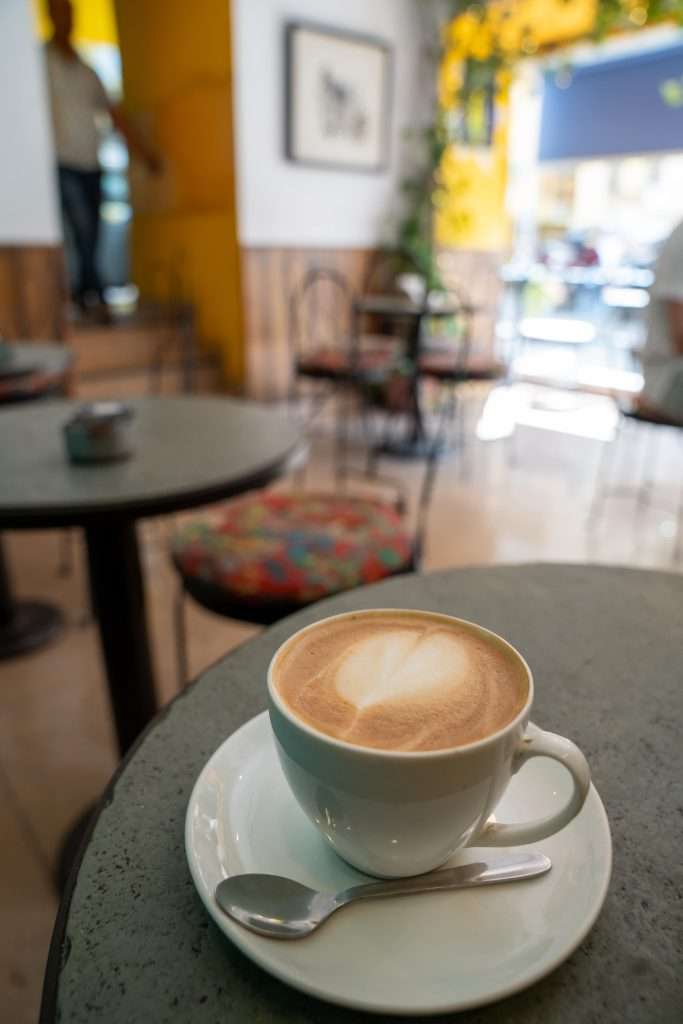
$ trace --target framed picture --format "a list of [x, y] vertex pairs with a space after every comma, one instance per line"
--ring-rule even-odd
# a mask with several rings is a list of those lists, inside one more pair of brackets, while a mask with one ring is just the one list
[[391, 69], [391, 51], [389, 46], [380, 40], [325, 27], [300, 23], [286, 25], [286, 156], [292, 161], [313, 166], [373, 172], [386, 168], [389, 157]]

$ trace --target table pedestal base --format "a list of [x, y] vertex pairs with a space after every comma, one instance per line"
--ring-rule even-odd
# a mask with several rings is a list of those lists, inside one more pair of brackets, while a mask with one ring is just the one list
[[50, 604], [36, 601], [22, 601], [12, 604], [10, 617], [0, 624], [0, 660], [5, 659], [34, 650], [54, 640], [63, 630], [63, 619], [59, 610]]
[[94, 613], [98, 621], [101, 645], [107, 676], [120, 753], [125, 753], [156, 713], [157, 707], [147, 629], [144, 590], [135, 522], [124, 520], [86, 527], [86, 537], [91, 595]]

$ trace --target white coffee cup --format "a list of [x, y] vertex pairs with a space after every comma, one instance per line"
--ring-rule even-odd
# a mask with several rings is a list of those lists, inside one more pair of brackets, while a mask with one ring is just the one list
[[[569, 740], [528, 723], [534, 695], [533, 674], [519, 652], [491, 631], [449, 616], [434, 616], [479, 632], [483, 637], [505, 646], [526, 672], [529, 693], [522, 709], [507, 725], [481, 740], [462, 746], [431, 751], [404, 752], [358, 746], [325, 734], [300, 719], [287, 706], [274, 684], [273, 668], [280, 652], [310, 629], [320, 629], [320, 621], [297, 632], [275, 653], [268, 670], [269, 713], [281, 766], [297, 802], [328, 843], [344, 859], [365, 873], [387, 878], [422, 874], [442, 865], [456, 850], [469, 845], [496, 847], [530, 844], [558, 832], [580, 812], [590, 788], [590, 771], [583, 753]], [[511, 778], [529, 758], [541, 756], [558, 760], [570, 773], [573, 784], [571, 794], [552, 814], [524, 823], [507, 824], [489, 821]]]

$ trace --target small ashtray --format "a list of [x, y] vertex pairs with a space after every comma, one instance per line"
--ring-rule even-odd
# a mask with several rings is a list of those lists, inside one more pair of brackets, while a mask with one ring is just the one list
[[133, 453], [133, 427], [134, 413], [130, 406], [117, 401], [100, 401], [81, 406], [63, 428], [67, 455], [71, 461], [79, 463], [97, 463], [125, 459]]

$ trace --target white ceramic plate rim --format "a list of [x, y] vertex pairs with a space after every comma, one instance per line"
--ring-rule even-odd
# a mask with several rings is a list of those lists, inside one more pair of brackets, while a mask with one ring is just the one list
[[280, 940], [261, 939], [234, 922], [218, 908], [212, 893], [207, 891], [192, 854], [193, 811], [199, 792], [205, 784], [205, 777], [221, 754], [225, 746], [235, 741], [242, 732], [256, 727], [256, 723], [269, 717], [267, 710], [247, 721], [227, 738], [214, 752], [205, 764], [195, 783], [188, 804], [185, 822], [185, 843], [186, 855], [193, 882], [202, 902], [219, 929], [250, 959], [267, 972], [295, 989], [325, 1001], [349, 1008], [379, 1014], [391, 1014], [399, 1016], [429, 1016], [471, 1009], [497, 1002], [528, 988], [552, 972], [573, 954], [596, 922], [606, 898], [612, 871], [612, 843], [607, 814], [597, 791], [591, 783], [590, 798], [606, 839], [605, 853], [606, 865], [603, 878], [590, 912], [571, 940], [557, 955], [542, 963], [537, 970], [530, 969], [510, 984], [497, 987], [493, 981], [491, 991], [473, 999], [463, 998], [448, 1002], [426, 1002], [418, 1009], [376, 999], [372, 1001], [330, 993], [323, 985], [313, 984], [282, 968], [266, 954], [269, 944]]

